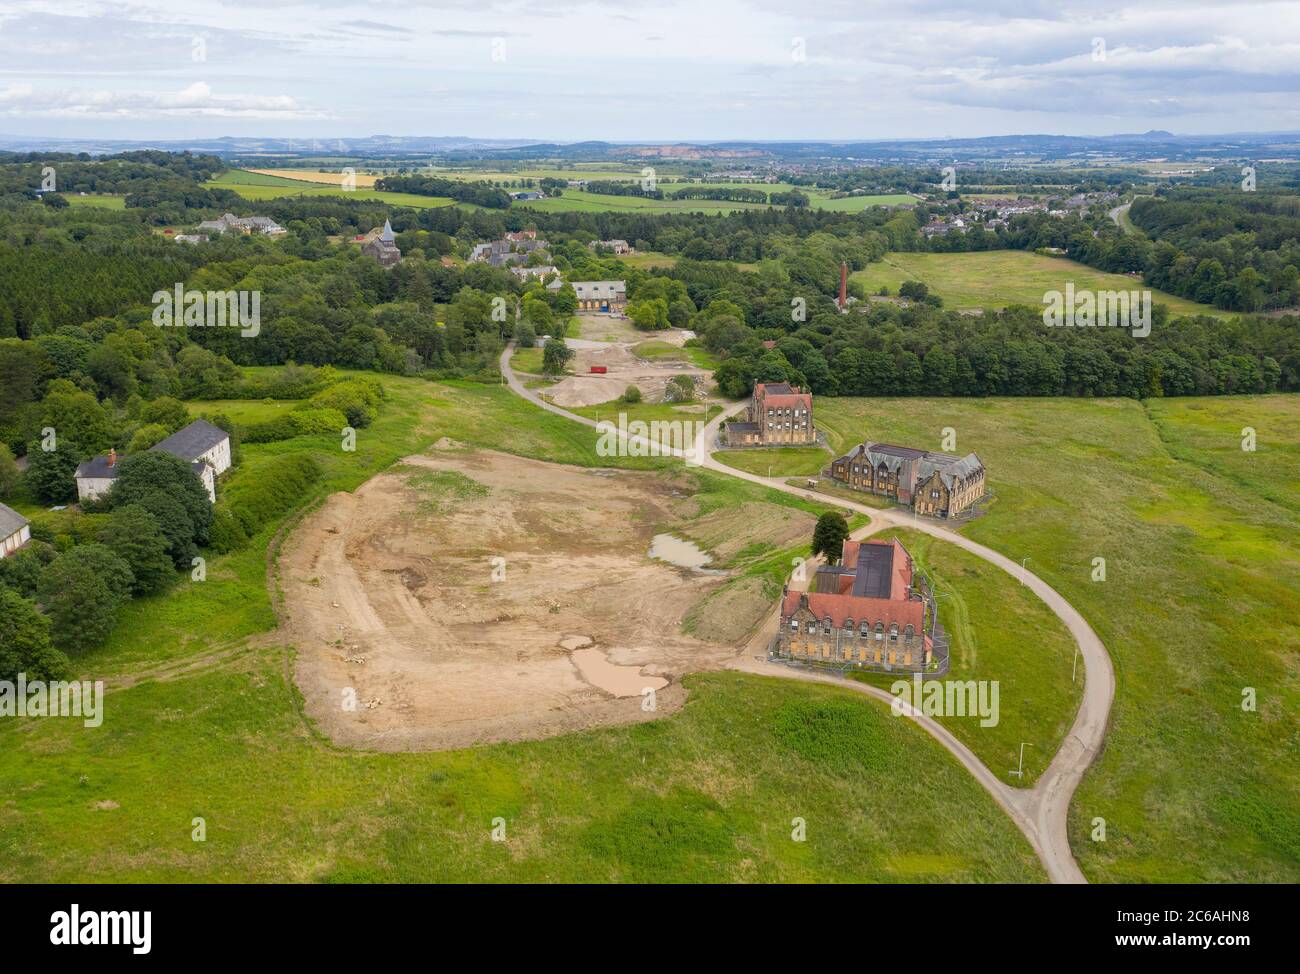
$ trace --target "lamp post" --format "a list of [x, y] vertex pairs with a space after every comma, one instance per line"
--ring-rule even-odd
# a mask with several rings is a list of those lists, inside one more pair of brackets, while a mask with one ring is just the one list
[[1023, 779], [1023, 754], [1025, 746], [1033, 746], [1032, 743], [1021, 742], [1019, 756], [1019, 769], [1008, 772], [1010, 775], [1014, 775], [1022, 779]]

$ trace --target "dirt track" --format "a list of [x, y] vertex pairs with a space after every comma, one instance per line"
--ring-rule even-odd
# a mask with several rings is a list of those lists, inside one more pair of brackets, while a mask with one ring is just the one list
[[[312, 720], [338, 743], [382, 750], [436, 749], [551, 735], [592, 726], [651, 719], [682, 705], [681, 674], [724, 666], [738, 650], [680, 634], [682, 618], [724, 580], [650, 560], [646, 554], [655, 526], [691, 513], [694, 503], [669, 475], [618, 471], [591, 471], [484, 451], [436, 450], [371, 479], [354, 493], [336, 494], [296, 530], [280, 556], [286, 613], [283, 637], [297, 647], [296, 677]], [[643, 710], [643, 690], [654, 687], [656, 711]], [[493, 575], [495, 558], [504, 558], [504, 581]], [[347, 687], [355, 692], [355, 709], [344, 707]]]

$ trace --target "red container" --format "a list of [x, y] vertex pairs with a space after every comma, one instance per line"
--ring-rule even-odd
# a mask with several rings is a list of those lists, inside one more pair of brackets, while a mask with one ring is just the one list
[[602, 365], [594, 365], [590, 367], [590, 373], [597, 374], [607, 374], [607, 367]]

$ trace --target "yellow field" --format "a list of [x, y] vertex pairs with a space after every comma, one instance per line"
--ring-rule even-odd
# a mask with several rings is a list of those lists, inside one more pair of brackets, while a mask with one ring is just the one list
[[[342, 185], [344, 177], [343, 173], [324, 172], [296, 169], [250, 169], [245, 171], [264, 175], [307, 182], [334, 185]], [[359, 173], [355, 173], [355, 185], [359, 188], [373, 188], [375, 181], [380, 177]]]

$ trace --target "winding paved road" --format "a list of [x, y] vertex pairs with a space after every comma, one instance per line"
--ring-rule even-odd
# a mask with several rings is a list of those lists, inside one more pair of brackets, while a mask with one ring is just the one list
[[[1071, 853], [1067, 828], [1069, 803], [1083, 775], [1102, 747], [1114, 690], [1114, 670], [1102, 641], [1078, 611], [1048, 584], [1010, 558], [936, 523], [910, 517], [894, 509], [875, 508], [819, 493], [729, 467], [713, 459], [707, 446], [715, 441], [721, 423], [747, 406], [743, 401], [727, 407], [706, 425], [689, 450], [670, 452], [692, 464], [821, 503], [829, 503], [870, 516], [871, 524], [854, 535], [859, 538], [888, 526], [911, 528], [954, 544], [1013, 575], [1035, 592], [1068, 628], [1083, 658], [1085, 677], [1083, 697], [1076, 719], [1049, 765], [1032, 789], [1017, 789], [1005, 783], [966, 746], [933, 719], [913, 710], [907, 715], [944, 746], [968, 769], [1021, 829], [1039, 857], [1051, 881], [1058, 883], [1083, 883], [1087, 881]], [[896, 698], [883, 689], [821, 673], [758, 661], [753, 650], [764, 649], [779, 611], [773, 609], [733, 668], [747, 672], [838, 685], [893, 703]], [[512, 342], [501, 355], [500, 368], [511, 390], [540, 408], [595, 429], [598, 422], [551, 404], [519, 382], [509, 363], [515, 347]], [[626, 440], [645, 440], [619, 433]]]

